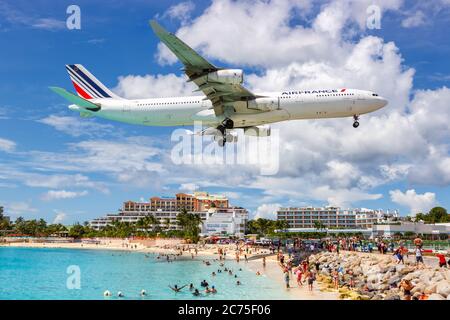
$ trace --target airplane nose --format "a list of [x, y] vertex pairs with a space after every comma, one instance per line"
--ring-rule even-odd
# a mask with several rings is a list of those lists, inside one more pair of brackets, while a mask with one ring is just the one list
[[388, 100], [382, 97], [380, 97], [376, 100], [378, 100], [377, 102], [378, 108], [382, 108], [388, 104]]

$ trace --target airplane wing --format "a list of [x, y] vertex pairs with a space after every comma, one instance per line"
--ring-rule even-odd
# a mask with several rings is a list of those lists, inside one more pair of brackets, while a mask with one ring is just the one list
[[[209, 80], [207, 74], [223, 69], [215, 66], [209, 62], [173, 34], [167, 31], [156, 22], [153, 19], [150, 24], [154, 32], [159, 38], [177, 57], [184, 65], [184, 70], [190, 81], [194, 82], [206, 96], [212, 102], [216, 116], [221, 116], [224, 112], [224, 108], [227, 103], [231, 103], [239, 101], [248, 101], [258, 97], [240, 84], [228, 84], [216, 82]], [[236, 112], [245, 111], [245, 113], [254, 112], [258, 112], [250, 110], [242, 104], [235, 104], [234, 108]]]

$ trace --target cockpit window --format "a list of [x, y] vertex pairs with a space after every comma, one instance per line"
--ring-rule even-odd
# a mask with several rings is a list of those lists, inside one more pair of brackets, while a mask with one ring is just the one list
[[373, 92], [372, 96], [378, 96], [378, 94], [374, 93]]

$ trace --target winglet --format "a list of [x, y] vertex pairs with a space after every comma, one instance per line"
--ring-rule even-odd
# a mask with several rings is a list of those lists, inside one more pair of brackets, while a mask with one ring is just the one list
[[58, 87], [49, 87], [49, 90], [50, 89], [70, 102], [90, 111], [98, 111], [101, 109], [100, 105], [91, 102], [85, 99], [73, 94], [62, 88]]

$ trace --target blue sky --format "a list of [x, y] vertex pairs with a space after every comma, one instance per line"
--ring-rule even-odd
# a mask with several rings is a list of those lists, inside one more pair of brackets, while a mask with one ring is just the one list
[[[380, 119], [422, 123], [418, 109], [425, 105], [424, 114], [435, 115], [431, 105], [426, 105], [436, 94], [445, 103], [450, 79], [450, 44], [447, 33], [450, 16], [450, 7], [446, 5], [422, 6], [420, 2], [380, 1], [383, 12], [381, 30], [369, 30], [358, 25], [359, 8], [352, 5], [350, 1], [321, 1], [305, 5], [306, 0], [297, 5], [274, 1], [261, 5], [257, 2], [205, 1], [187, 2], [125, 1], [76, 1], [81, 10], [81, 30], [69, 30], [65, 27], [66, 9], [73, 1], [0, 1], [0, 100], [0, 142], [0, 203], [12, 217], [42, 218], [70, 223], [87, 220], [117, 210], [125, 199], [137, 200], [155, 195], [171, 195], [180, 191], [204, 190], [230, 195], [232, 204], [245, 206], [253, 213], [266, 217], [277, 205], [320, 205], [337, 203], [355, 207], [398, 209], [404, 214], [437, 204], [450, 208], [450, 189], [445, 166], [450, 163], [447, 143], [448, 127], [438, 125], [433, 132], [422, 130], [418, 138], [424, 146], [435, 146], [420, 158], [413, 146], [397, 153], [387, 148], [376, 149], [368, 162], [362, 157], [373, 150], [347, 150], [349, 144], [357, 142], [364, 145], [364, 133], [342, 137], [339, 160], [321, 150], [318, 156], [327, 166], [323, 168], [298, 167], [287, 147], [280, 158], [281, 173], [271, 178], [261, 177], [254, 171], [232, 166], [226, 169], [227, 176], [222, 183], [220, 176], [221, 169], [208, 169], [198, 176], [199, 168], [178, 168], [170, 163], [170, 135], [175, 128], [142, 127], [110, 122], [102, 119], [83, 119], [67, 109], [67, 103], [47, 89], [54, 85], [73, 90], [64, 67], [66, 63], [82, 63], [109, 88], [130, 96], [128, 85], [117, 78], [130, 75], [141, 87], [146, 74], [156, 78], [152, 82], [171, 83], [154, 75], [172, 74], [182, 79], [179, 63], [161, 63], [161, 57], [166, 58], [148, 24], [149, 19], [155, 18], [169, 30], [186, 34], [186, 40], [207, 37], [204, 42], [191, 44], [217, 65], [241, 67], [249, 74], [249, 87], [256, 88], [272, 87], [269, 69], [274, 73], [293, 69], [300, 70], [309, 63], [324, 63], [340, 83], [347, 83], [331, 53], [322, 57], [309, 56], [301, 51], [295, 66], [271, 52], [255, 65], [237, 46], [235, 56], [229, 58], [218, 55], [214, 48], [222, 44], [232, 46], [225, 32], [208, 34], [206, 28], [200, 28], [220, 5], [226, 6], [222, 25], [227, 24], [227, 7], [242, 11], [242, 15], [249, 14], [250, 9], [269, 10], [272, 5], [281, 16], [289, 10], [285, 26], [293, 38], [299, 26], [306, 32], [314, 29], [312, 36], [318, 36], [317, 17], [333, 4], [351, 14], [339, 28], [339, 34], [327, 42], [337, 41], [341, 55], [358, 49], [358, 44], [380, 38], [384, 46], [378, 73], [391, 68], [400, 79], [409, 77], [413, 83], [408, 88], [407, 80], [399, 80], [389, 87], [394, 93], [396, 84], [403, 88], [400, 95], [392, 94], [394, 102], [409, 100], [393, 108], [400, 116], [380, 114], [361, 124], [366, 127], [378, 123]], [[338, 130], [341, 125], [331, 120], [298, 124], [306, 131], [317, 129]], [[345, 180], [353, 172], [369, 175], [366, 179], [341, 184], [336, 180]], [[405, 26], [404, 20], [420, 11], [424, 14], [411, 26]], [[303, 144], [305, 136], [291, 137], [281, 142]], [[292, 180], [294, 190], [299, 185], [309, 186], [294, 192], [285, 190]], [[176, 84], [173, 93], [187, 93], [189, 89]], [[144, 87], [139, 92], [152, 96], [158, 93]], [[379, 172], [387, 167], [392, 175], [388, 178]], [[271, 28], [270, 23], [259, 22], [262, 28]], [[330, 84], [319, 77], [313, 83]], [[388, 42], [393, 42], [398, 50], [389, 49]], [[239, 23], [238, 16], [229, 23]], [[335, 168], [327, 174], [324, 168]], [[304, 84], [303, 80], [288, 85]], [[371, 84], [360, 83], [363, 89]], [[423, 94], [419, 102], [417, 91]], [[237, 40], [246, 35], [236, 34]], [[218, 44], [222, 36], [227, 39]], [[280, 39], [287, 34], [280, 32]], [[408, 204], [409, 199], [417, 204]]]

